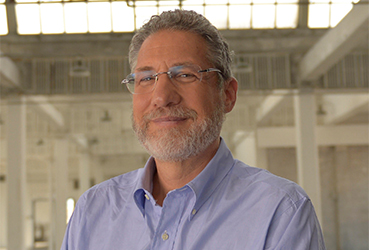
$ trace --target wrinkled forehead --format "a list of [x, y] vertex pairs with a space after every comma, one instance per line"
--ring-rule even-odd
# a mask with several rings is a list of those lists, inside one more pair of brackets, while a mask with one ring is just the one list
[[146, 67], [158, 70], [158, 68], [166, 66], [168, 68], [175, 66], [189, 64], [198, 65], [202, 67], [210, 64], [209, 63], [206, 57], [207, 44], [204, 38], [197, 34], [186, 31], [179, 31], [163, 30], [149, 36], [143, 43], [139, 51], [135, 67], [135, 71]]
[[[201, 69], [201, 67], [190, 62], [180, 62], [172, 65], [167, 69], [165, 70], [169, 72], [188, 71], [197, 71]], [[146, 66], [142, 67], [137, 67], [135, 71], [136, 72], [156, 72], [156, 69], [153, 67], [149, 66]]]

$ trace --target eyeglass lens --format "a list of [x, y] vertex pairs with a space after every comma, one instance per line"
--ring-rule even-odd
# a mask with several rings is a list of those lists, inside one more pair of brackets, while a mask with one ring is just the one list
[[179, 66], [172, 67], [166, 72], [161, 72], [157, 73], [154, 71], [146, 71], [138, 72], [131, 74], [127, 77], [127, 86], [132, 93], [145, 93], [149, 92], [153, 90], [156, 82], [161, 74], [167, 74], [171, 81], [178, 86], [199, 81], [201, 81], [202, 77], [202, 72], [198, 72], [202, 69], [198, 66], [194, 65], [183, 65]]

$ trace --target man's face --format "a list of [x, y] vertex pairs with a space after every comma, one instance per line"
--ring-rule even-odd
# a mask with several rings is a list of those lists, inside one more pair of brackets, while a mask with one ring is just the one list
[[[202, 81], [193, 83], [185, 87], [180, 87], [174, 84], [166, 74], [159, 75], [155, 88], [151, 93], [133, 95], [133, 126], [139, 140], [149, 152], [157, 159], [165, 161], [181, 161], [193, 156], [200, 154], [216, 140], [218, 140], [224, 116], [223, 93], [218, 87], [218, 77], [216, 72], [203, 73]], [[153, 34], [145, 40], [139, 52], [135, 72], [149, 69], [158, 72], [167, 72], [170, 67], [187, 64], [198, 65], [202, 69], [213, 67], [206, 58], [206, 42], [200, 35], [183, 31], [171, 31], [165, 30]]]

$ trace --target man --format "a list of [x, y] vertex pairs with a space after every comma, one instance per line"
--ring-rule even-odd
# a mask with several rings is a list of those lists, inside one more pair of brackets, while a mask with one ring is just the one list
[[155, 16], [137, 32], [132, 41], [129, 55], [132, 73], [124, 81], [133, 96], [133, 128], [139, 140], [152, 156], [144, 168], [116, 177], [95, 186], [81, 196], [68, 226], [62, 248], [71, 250], [100, 249], [118, 250], [153, 249], [199, 250], [208, 249], [242, 249], [257, 250], [261, 249], [314, 250], [325, 249], [321, 230], [311, 202], [303, 190], [295, 184], [263, 170], [250, 167], [233, 158], [229, 150], [220, 136], [221, 129], [225, 114], [231, 111], [235, 104], [238, 85], [230, 71], [231, 58], [228, 46], [219, 33], [204, 17], [193, 12], [176, 10]]

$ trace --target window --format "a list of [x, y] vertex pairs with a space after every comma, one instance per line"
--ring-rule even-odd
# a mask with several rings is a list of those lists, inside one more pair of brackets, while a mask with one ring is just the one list
[[[298, 23], [299, 1], [295, 0], [179, 0], [126, 1], [120, 0], [115, 1], [105, 0], [89, 0], [85, 1], [79, 0], [74, 1], [64, 0], [16, 0], [16, 17], [18, 28], [18, 33], [23, 35], [32, 34], [63, 34], [125, 32], [132, 32], [140, 27], [149, 20], [152, 15], [161, 13], [162, 11], [180, 8], [193, 10], [204, 15], [219, 29], [295, 29]], [[352, 0], [309, 0], [308, 13], [308, 27], [313, 28], [324, 28], [335, 27], [352, 8], [353, 4]], [[5, 0], [0, 0], [0, 35], [8, 34]]]
[[[61, 34], [65, 33], [69, 34], [84, 33], [125, 32], [130, 32], [134, 31], [134, 8], [127, 5], [126, 2], [74, 2], [64, 2], [52, 0], [47, 2], [35, 3], [30, 3], [31, 0], [17, 0], [16, 11], [18, 29], [18, 33], [23, 35], [32, 34]], [[2, 17], [0, 11], [0, 19]]]
[[71, 217], [75, 207], [75, 202], [73, 198], [68, 198], [66, 202], [66, 210], [67, 212], [66, 217], [66, 221], [67, 225], [70, 219], [70, 217]]
[[8, 34], [8, 30], [7, 15], [6, 11], [5, 0], [0, 0], [0, 35], [4, 35]]
[[308, 19], [308, 28], [323, 28], [334, 27], [352, 10], [353, 4], [359, 2], [359, 0], [354, 2], [351, 0], [309, 0]]

